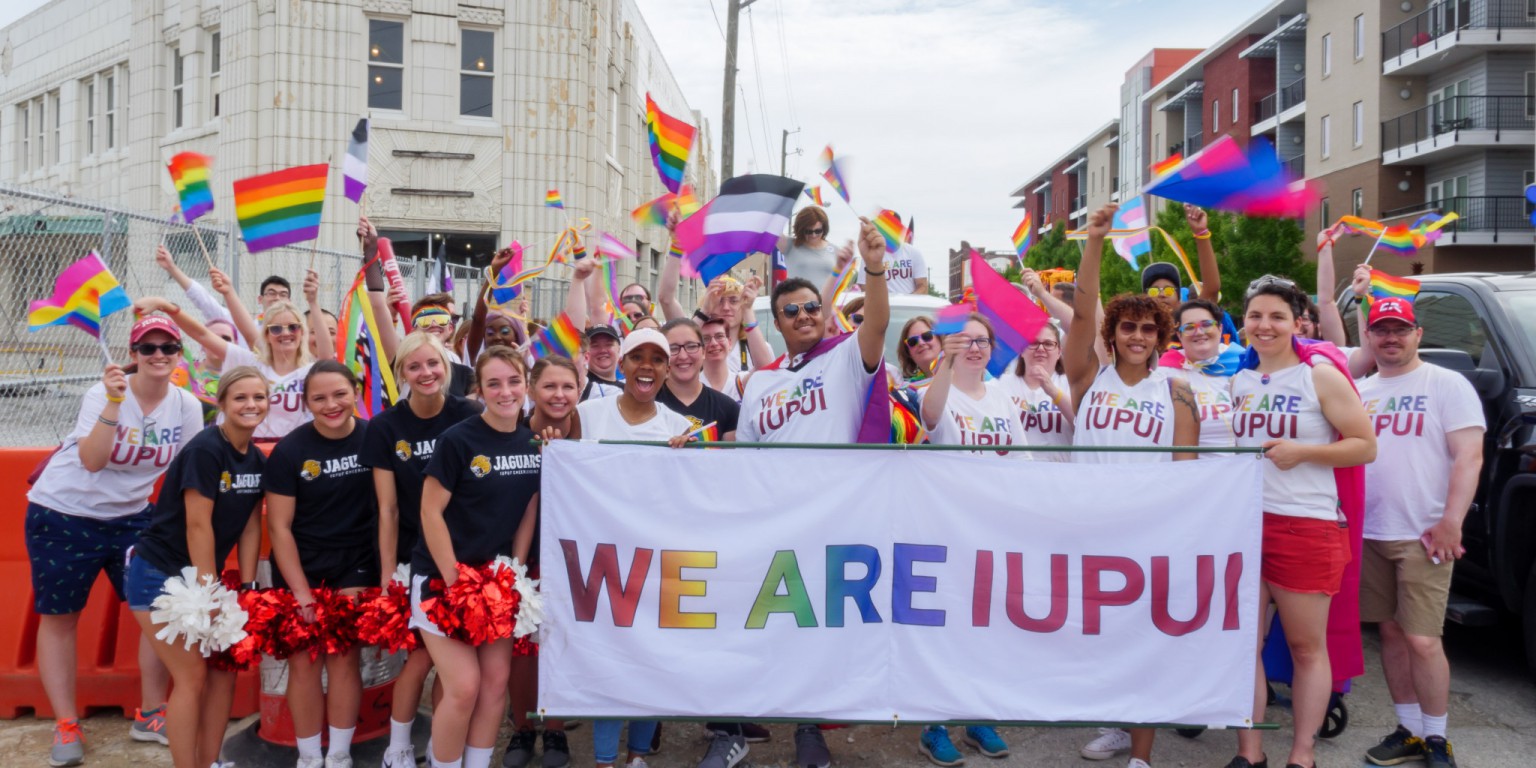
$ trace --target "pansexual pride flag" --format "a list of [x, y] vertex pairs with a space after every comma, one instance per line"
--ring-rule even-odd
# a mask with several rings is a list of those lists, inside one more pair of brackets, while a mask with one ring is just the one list
[[[835, 157], [832, 147], [828, 144], [821, 155], [821, 161], [826, 167], [822, 174], [829, 184], [845, 202], [850, 202], [849, 194], [842, 171]], [[817, 197], [819, 205], [819, 191]]]
[[1367, 305], [1381, 299], [1397, 298], [1412, 302], [1420, 291], [1420, 282], [1410, 278], [1394, 276], [1372, 268], [1367, 297]]
[[48, 299], [30, 302], [28, 314], [28, 331], [38, 331], [45, 327], [69, 324], [81, 329], [100, 340], [101, 319], [128, 308], [132, 305], [126, 293], [97, 253], [92, 251], [85, 257], [67, 267], [56, 280], [53, 296]]
[[343, 158], [342, 169], [344, 180], [344, 195], [354, 202], [360, 202], [367, 186], [367, 172], [369, 119], [363, 118], [358, 121], [350, 137], [347, 152]]
[[179, 203], [184, 221], [190, 224], [199, 217], [213, 210], [214, 202], [209, 181], [210, 177], [211, 157], [192, 152], [182, 152], [171, 158], [168, 168], [179, 198]]
[[[1144, 230], [1148, 226], [1147, 212], [1141, 195], [1132, 198], [1120, 206], [1113, 219], [1112, 229], [1120, 229]], [[1111, 243], [1116, 253], [1128, 262], [1133, 269], [1137, 268], [1137, 258], [1152, 251], [1149, 233], [1142, 230], [1136, 234], [1121, 238], [1112, 239]]]
[[694, 127], [661, 111], [648, 92], [646, 99], [646, 125], [650, 149], [655, 167], [665, 187], [673, 193], [679, 192], [682, 184], [683, 174], [690, 154], [696, 131]]
[[317, 238], [329, 169], [328, 163], [291, 168], [234, 182], [236, 212], [248, 252], [253, 253]]

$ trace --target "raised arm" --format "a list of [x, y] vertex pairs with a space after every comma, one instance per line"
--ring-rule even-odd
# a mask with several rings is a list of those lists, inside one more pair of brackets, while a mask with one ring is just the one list
[[969, 339], [959, 332], [943, 337], [942, 355], [931, 379], [921, 398], [921, 413], [924, 429], [931, 432], [937, 428], [945, 413], [949, 393], [952, 387], [954, 361], [963, 356], [969, 345]]
[[180, 328], [183, 334], [202, 347], [209, 359], [220, 363], [219, 368], [222, 369], [222, 362], [226, 355], [230, 344], [209, 330], [201, 321], [182, 311], [179, 306], [160, 297], [151, 296], [134, 300], [134, 308], [137, 313], [143, 315], [159, 312], [164, 314]]
[[1336, 279], [1333, 255], [1333, 245], [1336, 234], [1332, 228], [1319, 233], [1318, 238], [1317, 263], [1317, 282], [1319, 322], [1319, 330], [1321, 338], [1341, 348], [1347, 345], [1347, 334], [1342, 317], [1336, 302]]
[[[223, 271], [210, 267], [210, 276], [212, 285], [223, 297], [228, 308], [224, 314], [235, 327], [241, 337], [240, 341], [248, 346], [260, 342], [262, 330], [239, 297], [233, 283]], [[210, 316], [205, 312], [204, 317]]]
[[1025, 267], [1021, 273], [1021, 280], [1026, 290], [1046, 311], [1052, 318], [1056, 319], [1061, 326], [1063, 335], [1068, 333], [1075, 315], [1073, 307], [1064, 302], [1054, 295], [1039, 277], [1036, 270]]
[[1197, 206], [1185, 204], [1186, 219], [1195, 237], [1196, 248], [1200, 274], [1197, 279], [1200, 286], [1199, 296], [1219, 304], [1221, 281], [1219, 268], [1211, 241], [1206, 212]]
[[861, 218], [861, 227], [859, 247], [865, 273], [865, 302], [863, 307], [864, 321], [857, 330], [859, 347], [866, 371], [877, 372], [883, 361], [885, 336], [888, 328], [890, 316], [889, 298], [885, 267], [886, 247], [884, 238], [872, 223], [866, 218]]
[[686, 317], [689, 315], [678, 299], [678, 292], [681, 275], [681, 267], [684, 254], [677, 246], [675, 239], [675, 232], [679, 219], [679, 213], [675, 209], [668, 214], [666, 225], [669, 235], [669, 249], [655, 288], [656, 300], [662, 311], [664, 319], [668, 321]]
[[1371, 269], [1363, 264], [1356, 267], [1351, 280], [1351, 291], [1356, 297], [1355, 308], [1359, 338], [1359, 345], [1350, 354], [1349, 367], [1351, 376], [1357, 380], [1363, 378], [1376, 368], [1376, 363], [1373, 353], [1365, 338], [1368, 331], [1364, 298], [1368, 294]]
[[324, 360], [336, 359], [335, 342], [323, 317], [318, 299], [320, 280], [318, 273], [311, 268], [306, 274], [303, 285], [303, 290], [307, 305], [307, 315], [311, 320], [309, 332], [316, 338], [317, 359]]
[[1102, 259], [1103, 244], [1118, 206], [1109, 204], [1090, 214], [1087, 226], [1088, 233], [1083, 256], [1077, 272], [1077, 284], [1074, 297], [1074, 317], [1095, 317], [1093, 325], [1078, 323], [1072, 333], [1067, 334], [1062, 359], [1071, 388], [1071, 402], [1075, 413], [1080, 408], [1081, 401], [1096, 376], [1099, 360], [1094, 348], [1094, 340], [1098, 337], [1099, 317], [1100, 264]]
[[[184, 291], [190, 304], [197, 309], [204, 318], [231, 320], [230, 313], [223, 307], [219, 305], [212, 295], [199, 283], [187, 276], [175, 263], [166, 246], [162, 244], [156, 247], [155, 261]], [[236, 328], [245, 336], [244, 329]], [[247, 339], [253, 338], [246, 334]]]
[[763, 332], [758, 326], [757, 317], [753, 308], [756, 300], [763, 286], [763, 279], [759, 276], [753, 275], [745, 282], [742, 297], [742, 327], [745, 331], [750, 361], [754, 369], [769, 365], [776, 357]]
[[377, 322], [379, 333], [378, 341], [387, 360], [394, 360], [400, 339], [392, 320], [393, 312], [382, 263], [378, 260], [378, 231], [368, 218], [360, 215], [357, 231], [365, 273], [365, 285], [370, 308]]
[[584, 259], [573, 264], [573, 273], [568, 292], [564, 310], [578, 330], [583, 331], [590, 326], [587, 290], [589, 279], [595, 270], [595, 262], [590, 259]]

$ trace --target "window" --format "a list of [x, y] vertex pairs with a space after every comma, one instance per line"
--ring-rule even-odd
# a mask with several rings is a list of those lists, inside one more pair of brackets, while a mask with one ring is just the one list
[[29, 170], [31, 155], [31, 138], [30, 117], [31, 113], [30, 102], [26, 102], [18, 105], [18, 132], [19, 140], [18, 163], [18, 172], [25, 173]]
[[1365, 28], [1363, 15], [1358, 15], [1354, 17], [1353, 26], [1353, 57], [1356, 61], [1363, 59], [1365, 54]]
[[460, 115], [492, 118], [495, 98], [494, 80], [495, 33], [483, 30], [462, 29], [461, 36]]
[[209, 86], [211, 110], [211, 117], [218, 117], [221, 113], [221, 97], [219, 85], [222, 66], [221, 32], [213, 32], [211, 36], [209, 54]]
[[1489, 335], [1477, 311], [1467, 299], [1459, 295], [1430, 291], [1424, 291], [1414, 301], [1415, 316], [1424, 330], [1420, 346], [1424, 349], [1448, 349], [1465, 351], [1471, 356], [1475, 364], [1481, 365], [1483, 355], [1488, 347]]
[[1363, 188], [1354, 188], [1351, 194], [1351, 207], [1352, 215], [1359, 217], [1363, 216]]
[[35, 152], [35, 162], [34, 169], [39, 170], [46, 166], [47, 111], [45, 101], [41, 96], [34, 100], [33, 109], [35, 116], [36, 133]]
[[1331, 116], [1326, 115], [1321, 117], [1320, 122], [1320, 152], [1321, 158], [1326, 159], [1331, 156]]
[[404, 63], [403, 58], [403, 22], [374, 19], [369, 19], [368, 107], [372, 108], [398, 110], [402, 109]]
[[1320, 226], [1325, 228], [1333, 223], [1331, 215], [1329, 198], [1325, 197], [1319, 201], [1319, 208]]
[[180, 128], [184, 125], [185, 111], [184, 86], [184, 59], [179, 48], [173, 48], [171, 52], [172, 62], [172, 129]]
[[610, 89], [609, 119], [610, 129], [608, 155], [610, 160], [618, 157], [619, 118], [619, 100], [617, 90]]
[[96, 151], [96, 86], [94, 78], [88, 78], [82, 82], [82, 100], [84, 104], [84, 126], [83, 130], [84, 150], [86, 156], [94, 155]]
[[1467, 200], [1469, 192], [1469, 175], [1460, 175], [1431, 183], [1426, 186], [1426, 199], [1429, 204], [1444, 213], [1454, 212], [1461, 216], [1466, 216]]
[[1213, 133], [1219, 132], [1220, 128], [1219, 121], [1221, 113], [1221, 107], [1219, 99], [1213, 101], [1212, 114], [1212, 125], [1211, 129]]
[[1231, 95], [1231, 123], [1235, 125], [1240, 121], [1240, 110], [1239, 106], [1240, 102], [1239, 88], [1233, 88]]
[[1352, 107], [1352, 146], [1359, 147], [1363, 145], [1364, 133], [1365, 129], [1364, 124], [1364, 114], [1363, 101], [1356, 101]]
[[1430, 92], [1428, 99], [1431, 108], [1431, 128], [1435, 134], [1443, 133], [1470, 126], [1470, 118], [1463, 119], [1463, 97], [1468, 95], [1470, 82], [1467, 78]]
[[1524, 81], [1525, 89], [1525, 115], [1527, 119], [1536, 119], [1536, 72], [1530, 71], [1526, 71]]
[[1321, 39], [1321, 76], [1328, 77], [1331, 73], [1331, 34], [1324, 34]]
[[56, 165], [60, 162], [61, 144], [61, 113], [60, 104], [61, 100], [59, 91], [55, 91], [49, 94], [49, 107], [53, 120], [52, 140], [50, 145], [49, 160], [50, 164]]
[[104, 91], [105, 104], [104, 115], [104, 146], [108, 151], [116, 147], [116, 79], [115, 75], [108, 73], [105, 78]]

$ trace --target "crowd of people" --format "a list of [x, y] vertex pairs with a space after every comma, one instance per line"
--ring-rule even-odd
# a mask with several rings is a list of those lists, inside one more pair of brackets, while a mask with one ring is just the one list
[[[1219, 305], [1221, 283], [1203, 211], [1187, 208], [1204, 281], [1186, 286], [1175, 266], [1154, 262], [1142, 272], [1143, 293], [1100, 299], [1100, 258], [1115, 207], [1092, 212], [1076, 282], [1048, 286], [1029, 269], [1019, 283], [1053, 318], [1000, 377], [986, 371], [997, 339], [986, 316], [972, 313], [958, 332], [937, 334], [933, 317], [915, 316], [899, 329], [897, 361], [885, 359], [891, 293], [926, 289], [920, 253], [896, 259], [868, 220], [845, 247], [831, 246], [829, 216], [814, 205], [801, 211], [782, 244], [791, 275], [770, 287], [771, 320], [785, 348], [776, 356], [752, 311], [760, 279], [712, 281], [697, 313], [679, 303], [680, 259], [669, 259], [655, 290], [631, 283], [612, 307], [589, 259], [575, 261], [563, 315], [584, 332], [578, 355], [533, 357], [527, 308], [490, 307], [483, 294], [464, 323], [449, 295], [427, 295], [410, 306], [410, 324], [382, 323], [378, 337], [403, 397], [371, 420], [358, 417], [359, 377], [337, 359], [335, 316], [318, 305], [319, 275], [302, 280], [303, 310], [280, 276], [262, 282], [254, 317], [223, 273], [211, 270], [211, 292], [179, 271], [163, 248], [156, 259], [184, 290], [195, 314], [160, 296], [137, 299], [128, 366], [109, 365], [83, 398], [75, 428], [38, 474], [28, 496], [26, 531], [38, 622], [38, 667], [56, 719], [50, 765], [80, 765], [85, 753], [74, 698], [75, 626], [96, 576], [104, 571], [141, 626], [142, 697], [132, 738], [167, 744], [177, 768], [218, 768], [235, 676], [181, 645], [157, 638], [151, 605], [183, 568], [216, 578], [234, 553], [242, 588], [282, 587], [312, 621], [319, 589], [352, 596], [409, 572], [410, 626], [421, 638], [395, 682], [384, 767], [416, 765], [410, 732], [431, 671], [435, 671], [429, 765], [488, 768], [505, 718], [513, 723], [502, 766], [560, 768], [572, 760], [562, 721], [527, 719], [535, 707], [538, 657], [514, 653], [511, 638], [475, 645], [445, 632], [421, 606], [470, 567], [508, 556], [538, 572], [541, 444], [554, 439], [649, 440], [680, 447], [704, 434], [745, 442], [854, 443], [867, 433], [866, 394], [881, 383], [919, 419], [930, 443], [973, 447], [988, 461], [1148, 462], [1202, 460], [1239, 447], [1265, 450], [1259, 633], [1277, 612], [1295, 667], [1292, 684], [1295, 727], [1283, 766], [1309, 768], [1334, 681], [1326, 639], [1328, 616], [1353, 555], [1336, 469], [1365, 467], [1360, 617], [1381, 624], [1382, 663], [1400, 726], [1365, 755], [1374, 764], [1455, 765], [1445, 731], [1450, 672], [1439, 641], [1453, 564], [1481, 462], [1483, 410], [1465, 379], [1418, 359], [1421, 335], [1410, 300], [1377, 300], [1361, 318], [1362, 346], [1347, 348], [1338, 307], [1311, 299], [1288, 277], [1264, 277], [1245, 287], [1237, 319]], [[347, 768], [363, 690], [357, 649], [289, 657], [286, 695], [302, 768]], [[699, 768], [732, 768], [771, 733], [756, 723], [715, 722]], [[1090, 760], [1128, 756], [1128, 768], [1150, 766], [1156, 731], [1104, 729], [1080, 750]], [[203, 350], [198, 364], [218, 379], [210, 427], [197, 398], [170, 383], [188, 340]], [[382, 318], [403, 302], [376, 266], [376, 230], [359, 220], [371, 303]], [[802, 723], [793, 729], [797, 767], [826, 768], [832, 759], [820, 724]], [[657, 721], [629, 721], [622, 764], [640, 768], [661, 737]], [[939, 766], [965, 760], [947, 728], [932, 725], [917, 734], [922, 753]], [[619, 765], [624, 721], [593, 722], [594, 764]], [[1268, 766], [1261, 730], [1240, 731], [1229, 768]], [[1009, 754], [996, 728], [967, 726], [961, 740], [986, 757]], [[831, 304], [832, 283], [852, 263], [863, 288], [842, 306]], [[1332, 286], [1332, 231], [1319, 234], [1319, 286]], [[1265, 667], [1256, 657], [1254, 721], [1265, 721]], [[269, 576], [258, 577], [262, 538], [271, 544]], [[1368, 270], [1355, 272], [1354, 292], [1365, 295]]]

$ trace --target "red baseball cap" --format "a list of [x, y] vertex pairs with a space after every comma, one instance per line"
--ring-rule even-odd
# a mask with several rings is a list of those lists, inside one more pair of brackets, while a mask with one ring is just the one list
[[1369, 311], [1368, 327], [1373, 327], [1382, 321], [1393, 320], [1399, 321], [1411, 326], [1417, 325], [1412, 301], [1399, 298], [1383, 298], [1373, 302]]
[[130, 344], [137, 344], [145, 334], [155, 331], [162, 331], [177, 340], [181, 339], [182, 335], [178, 327], [167, 317], [160, 315], [149, 315], [135, 322], [130, 331]]

